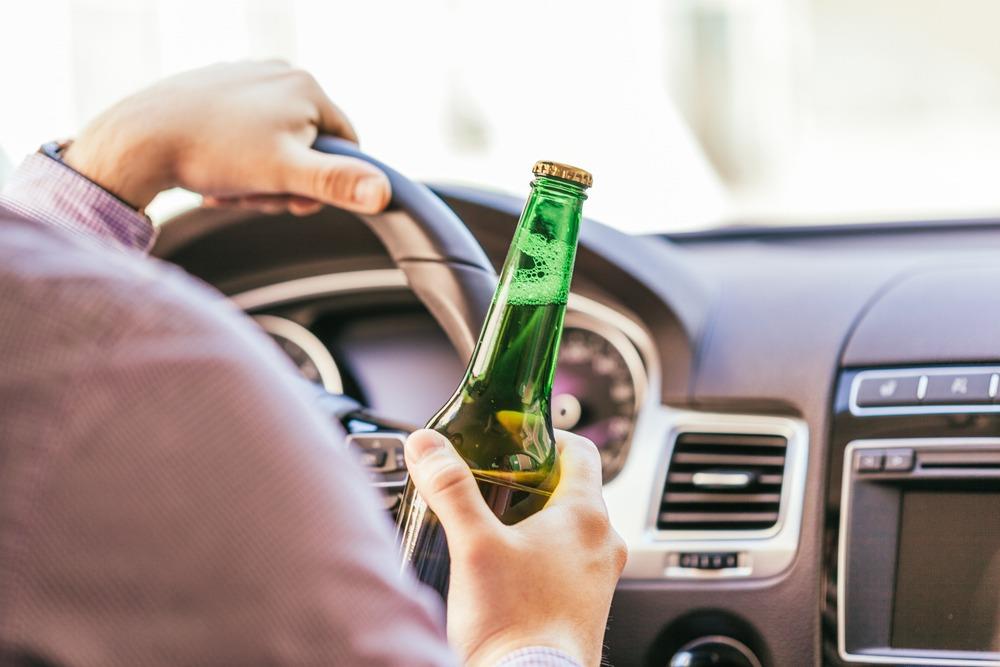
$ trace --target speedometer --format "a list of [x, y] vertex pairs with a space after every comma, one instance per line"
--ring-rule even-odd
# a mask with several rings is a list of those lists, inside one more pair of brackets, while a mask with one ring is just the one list
[[600, 450], [605, 483], [613, 478], [624, 464], [645, 385], [645, 371], [639, 354], [628, 338], [618, 330], [580, 313], [570, 312], [567, 316], [553, 391], [551, 407], [554, 427], [571, 431], [591, 439]]

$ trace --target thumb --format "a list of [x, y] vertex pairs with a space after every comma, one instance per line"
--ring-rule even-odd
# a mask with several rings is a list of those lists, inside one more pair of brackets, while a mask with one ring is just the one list
[[287, 185], [289, 193], [306, 197], [338, 207], [361, 213], [378, 213], [386, 207], [391, 197], [391, 188], [387, 177], [377, 167], [357, 158], [326, 154], [298, 144], [289, 152], [285, 161]]
[[408, 436], [404, 449], [406, 462], [410, 477], [420, 495], [439, 519], [447, 535], [453, 537], [457, 534], [468, 534], [499, 523], [486, 504], [468, 466], [445, 437], [434, 430], [421, 429]]

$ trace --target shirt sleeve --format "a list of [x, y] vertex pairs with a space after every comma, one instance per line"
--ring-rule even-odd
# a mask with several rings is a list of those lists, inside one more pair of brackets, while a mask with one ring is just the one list
[[65, 164], [41, 153], [36, 153], [27, 157], [6, 183], [0, 199], [9, 208], [27, 218], [93, 238], [112, 248], [148, 252], [155, 238], [155, 231], [150, 219]]

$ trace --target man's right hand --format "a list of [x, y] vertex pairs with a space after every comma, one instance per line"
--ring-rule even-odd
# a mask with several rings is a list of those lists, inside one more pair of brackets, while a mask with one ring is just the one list
[[412, 433], [406, 444], [406, 462], [416, 488], [439, 519], [447, 535], [451, 560], [451, 575], [448, 602], [448, 633], [451, 643], [469, 665], [491, 665], [509, 652], [532, 645], [557, 648], [585, 665], [597, 665], [601, 658], [603, 638], [612, 596], [627, 556], [626, 545], [610, 525], [602, 495], [601, 462], [597, 449], [589, 440], [566, 432], [557, 432], [561, 470], [560, 483], [543, 510], [512, 526], [503, 525], [487, 506], [467, 465], [444, 437], [431, 429]]

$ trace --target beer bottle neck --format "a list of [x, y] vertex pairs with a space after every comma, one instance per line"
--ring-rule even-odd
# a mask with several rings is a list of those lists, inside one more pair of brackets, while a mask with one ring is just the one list
[[566, 181], [540, 176], [532, 184], [532, 191], [520, 218], [487, 319], [471, 361], [467, 381], [475, 381], [498, 372], [502, 375], [504, 384], [517, 390], [526, 404], [535, 402], [538, 396], [547, 396], [550, 390], [573, 269], [583, 203], [586, 197], [583, 187]]
[[566, 304], [571, 280], [583, 201], [586, 197], [581, 187], [571, 183], [541, 177], [532, 182], [532, 191], [521, 217], [504, 266], [494, 301], [504, 300], [513, 305], [533, 305]]

